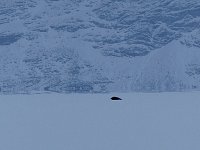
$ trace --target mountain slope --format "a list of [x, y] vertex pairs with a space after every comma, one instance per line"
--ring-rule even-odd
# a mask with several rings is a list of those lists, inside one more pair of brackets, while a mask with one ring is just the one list
[[173, 0], [147, 0], [143, 1], [139, 0], [134, 1], [128, 0], [105, 0], [101, 1], [91, 0], [43, 0], [39, 1], [33, 0], [28, 1], [22, 0], [1, 0], [0, 5], [0, 92], [7, 93], [29, 92], [34, 90], [39, 91], [76, 92], [98, 92], [121, 91], [178, 91], [194, 89], [199, 89], [200, 85], [200, 63], [198, 59], [200, 55], [200, 32], [199, 28], [200, 22], [200, 2], [196, 0], [187, 1]]

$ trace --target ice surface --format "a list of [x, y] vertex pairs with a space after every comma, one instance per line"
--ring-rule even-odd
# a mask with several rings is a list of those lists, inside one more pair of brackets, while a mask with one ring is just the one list
[[[0, 95], [0, 149], [3, 150], [200, 150], [200, 92], [189, 92], [187, 93], [135, 93], [95, 94], [44, 94], [22, 95]], [[110, 96], [118, 96], [124, 99], [121, 101], [111, 101]]]

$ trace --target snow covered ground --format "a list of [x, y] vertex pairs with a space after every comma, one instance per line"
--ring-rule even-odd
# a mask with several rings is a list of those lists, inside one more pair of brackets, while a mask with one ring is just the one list
[[[0, 150], [200, 150], [200, 92], [189, 92], [187, 93], [150, 93], [96, 94], [44, 94], [22, 95], [0, 95]], [[114, 95], [123, 98], [123, 101], [111, 101], [109, 98]]]

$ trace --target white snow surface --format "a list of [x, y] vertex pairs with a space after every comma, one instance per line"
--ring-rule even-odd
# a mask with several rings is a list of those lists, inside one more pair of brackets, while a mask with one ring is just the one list
[[[53, 93], [47, 94], [15, 95], [0, 95], [0, 150], [200, 150], [200, 92], [189, 92], [187, 93], [123, 93], [101, 94], [57, 94]], [[110, 96], [118, 96], [122, 98], [122, 101], [114, 101], [110, 100]]]

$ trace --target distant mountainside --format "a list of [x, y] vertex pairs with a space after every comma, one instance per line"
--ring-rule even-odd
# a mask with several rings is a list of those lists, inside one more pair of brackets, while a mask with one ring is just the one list
[[171, 91], [200, 90], [200, 0], [194, 0], [100, 0], [28, 0], [0, 0], [0, 93], [21, 93], [35, 91], [76, 92], [129, 92], [133, 91], [148, 92]]

